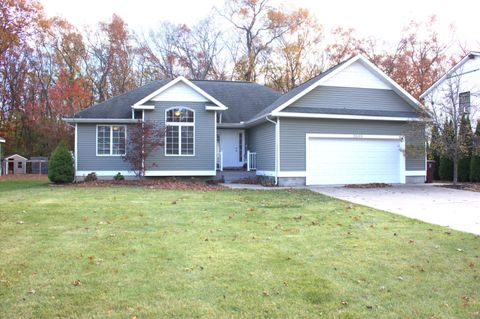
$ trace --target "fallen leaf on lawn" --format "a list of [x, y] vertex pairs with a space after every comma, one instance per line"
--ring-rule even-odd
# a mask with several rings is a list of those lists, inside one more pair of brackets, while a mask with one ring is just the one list
[[455, 249], [460, 252], [463, 252], [463, 249], [459, 248]]
[[264, 297], [265, 296], [270, 296], [269, 292], [265, 290], [263, 292]]
[[19, 224], [24, 224], [24, 222], [20, 220], [15, 223]]
[[176, 201], [172, 201], [171, 204], [174, 205], [178, 203]]
[[366, 308], [369, 309], [373, 309], [373, 306], [369, 305], [367, 305]]
[[409, 240], [409, 243], [412, 244], [414, 243], [414, 240]]
[[80, 280], [78, 279], [74, 280], [72, 283], [72, 285], [77, 286], [81, 286], [82, 284]]
[[470, 262], [469, 265], [469, 267], [473, 269], [475, 267], [475, 263], [474, 262]]
[[28, 292], [31, 294], [35, 294], [36, 293], [35, 289], [31, 288], [31, 290], [30, 288]]
[[346, 301], [341, 301], [341, 304], [344, 305], [348, 305], [348, 302]]
[[398, 279], [402, 281], [405, 279], [401, 276], [399, 276]]

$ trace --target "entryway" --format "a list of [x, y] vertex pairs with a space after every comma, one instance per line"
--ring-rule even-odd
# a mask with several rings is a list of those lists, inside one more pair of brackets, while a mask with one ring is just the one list
[[218, 129], [217, 134], [217, 151], [222, 152], [223, 162], [223, 168], [242, 168], [245, 162], [245, 131], [238, 129]]

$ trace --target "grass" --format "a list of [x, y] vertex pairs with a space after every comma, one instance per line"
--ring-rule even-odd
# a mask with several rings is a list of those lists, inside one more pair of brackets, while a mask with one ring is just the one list
[[166, 318], [426, 318], [480, 318], [480, 237], [453, 231], [365, 207], [343, 202], [304, 190], [292, 191], [239, 191], [225, 190], [205, 192], [116, 187], [108, 188], [51, 187], [43, 180], [7, 180], [0, 183], [0, 315], [11, 318]]

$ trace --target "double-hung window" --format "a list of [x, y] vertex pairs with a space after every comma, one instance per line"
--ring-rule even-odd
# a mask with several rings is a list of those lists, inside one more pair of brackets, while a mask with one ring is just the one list
[[125, 155], [126, 151], [126, 125], [97, 125], [97, 155], [102, 156], [120, 156]]
[[166, 136], [165, 155], [170, 156], [176, 155], [183, 156], [194, 156], [194, 140], [195, 142], [194, 133], [195, 115], [194, 111], [188, 108], [180, 108], [175, 108], [167, 109], [165, 114], [166, 122]]

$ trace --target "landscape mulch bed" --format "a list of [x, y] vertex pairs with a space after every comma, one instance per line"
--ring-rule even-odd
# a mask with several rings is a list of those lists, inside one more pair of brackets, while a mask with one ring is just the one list
[[180, 180], [172, 178], [164, 178], [162, 179], [132, 180], [115, 181], [113, 180], [100, 180], [89, 182], [79, 182], [66, 185], [72, 187], [110, 187], [114, 186], [129, 187], [143, 187], [153, 189], [162, 189], [207, 191], [221, 189], [225, 188], [213, 181], [187, 180]]
[[440, 187], [444, 187], [453, 189], [471, 191], [476, 192], [480, 192], [480, 183], [461, 183], [456, 185], [450, 184], [441, 185]]
[[359, 188], [366, 189], [381, 188], [385, 188], [392, 187], [392, 185], [384, 183], [369, 183], [367, 184], [350, 184], [343, 186], [346, 188]]

